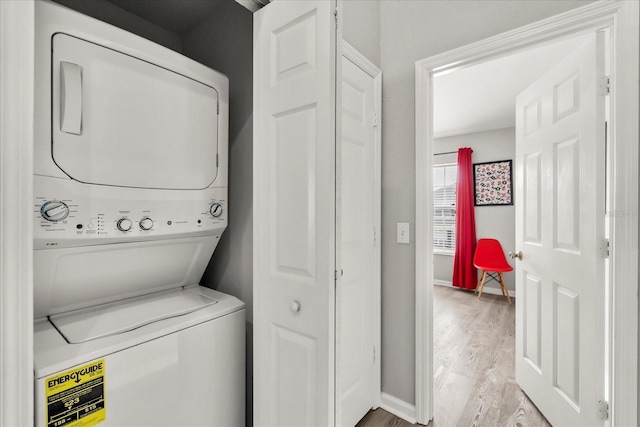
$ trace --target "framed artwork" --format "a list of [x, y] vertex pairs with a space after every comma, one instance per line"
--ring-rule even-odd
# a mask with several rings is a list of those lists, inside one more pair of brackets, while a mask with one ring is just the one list
[[503, 160], [501, 161], [478, 163], [473, 164], [474, 182], [475, 206], [484, 206], [513, 205], [512, 178], [512, 160]]

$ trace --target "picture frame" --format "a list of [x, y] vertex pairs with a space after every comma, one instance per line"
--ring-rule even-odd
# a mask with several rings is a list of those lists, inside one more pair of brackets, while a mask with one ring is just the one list
[[502, 160], [473, 164], [474, 188], [474, 206], [504, 206], [513, 205], [513, 190], [512, 167], [512, 160]]

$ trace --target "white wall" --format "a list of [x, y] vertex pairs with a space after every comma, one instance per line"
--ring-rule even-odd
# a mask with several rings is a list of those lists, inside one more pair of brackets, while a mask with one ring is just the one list
[[[472, 157], [473, 163], [506, 160], [514, 160], [515, 146], [515, 128], [502, 129], [461, 135], [436, 139], [434, 141], [433, 153], [443, 153], [456, 150], [463, 147], [471, 147], [473, 151]], [[515, 248], [515, 206], [475, 206], [476, 234], [478, 239], [485, 237], [498, 239], [507, 253]], [[434, 254], [433, 275], [434, 279], [451, 283], [453, 267], [453, 256]], [[457, 154], [434, 156], [434, 164], [456, 163]], [[509, 289], [513, 291], [515, 287], [515, 276], [513, 272], [504, 273], [505, 280]], [[485, 286], [500, 289], [496, 281], [490, 281]]]
[[[382, 298], [383, 304], [382, 347], [382, 388], [384, 392], [411, 404], [415, 403], [415, 349], [414, 345], [415, 321], [415, 246], [395, 244], [395, 224], [400, 221], [415, 224], [415, 170], [414, 69], [415, 61], [501, 33], [588, 3], [588, 1], [498, 1], [490, 0], [448, 1], [382, 0], [380, 13], [381, 68], [384, 74], [382, 128], [383, 132], [382, 159], [383, 168], [382, 255]], [[416, 241], [412, 234], [411, 241]]]

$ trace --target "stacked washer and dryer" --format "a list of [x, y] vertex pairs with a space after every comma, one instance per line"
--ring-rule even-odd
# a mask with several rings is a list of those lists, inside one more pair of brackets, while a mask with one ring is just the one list
[[34, 181], [34, 301], [35, 417], [37, 426], [196, 426], [244, 426], [245, 378], [245, 304], [233, 297], [198, 285], [227, 223], [228, 78], [161, 46], [51, 2], [36, 1], [36, 111]]

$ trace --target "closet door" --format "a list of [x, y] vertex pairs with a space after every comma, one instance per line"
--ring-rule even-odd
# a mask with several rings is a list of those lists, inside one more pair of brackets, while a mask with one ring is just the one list
[[375, 405], [376, 349], [380, 313], [378, 296], [380, 291], [377, 273], [379, 262], [376, 239], [377, 217], [379, 206], [376, 202], [376, 126], [374, 116], [376, 112], [375, 97], [376, 85], [375, 78], [365, 70], [359, 55], [349, 48], [342, 57], [341, 80], [342, 89], [341, 118], [341, 157], [340, 214], [341, 228], [340, 247], [341, 253], [340, 280], [336, 290], [336, 424], [345, 427], [354, 426]]
[[334, 424], [335, 380], [334, 356], [336, 223], [336, 47], [335, 1], [290, 1], [278, 0], [269, 4], [254, 15], [254, 163], [253, 167], [254, 253], [254, 422], [256, 426], [317, 426]]

